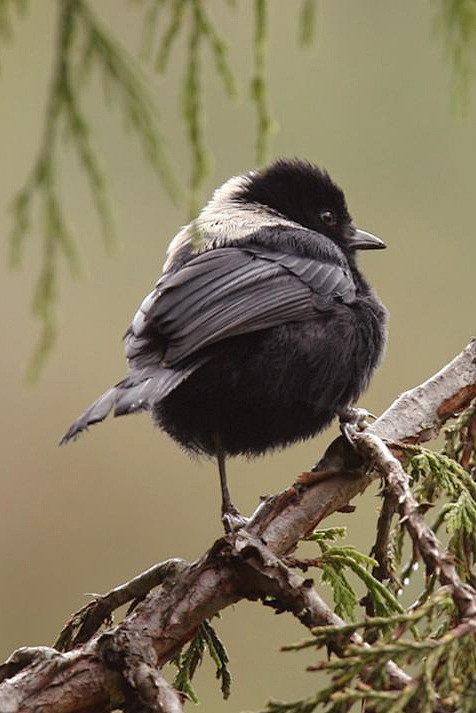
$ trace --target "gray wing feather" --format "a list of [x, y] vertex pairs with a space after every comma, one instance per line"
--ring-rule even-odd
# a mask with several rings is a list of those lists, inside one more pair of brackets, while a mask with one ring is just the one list
[[268, 328], [284, 323], [312, 319], [320, 309], [327, 309], [333, 298], [348, 302], [355, 300], [355, 286], [350, 272], [340, 265], [257, 248], [231, 248], [214, 249], [196, 257], [175, 273], [166, 274], [159, 279], [153, 292], [146, 297], [132, 323], [131, 337], [126, 345], [126, 352], [132, 367], [143, 343], [152, 334], [163, 336], [165, 348], [161, 363], [167, 367], [176, 366], [184, 359], [209, 345], [225, 338]]
[[112, 387], [98, 398], [71, 426], [64, 435], [60, 441], [60, 445], [64, 445], [69, 441], [76, 438], [82, 432], [88, 429], [89, 425], [99, 422], [105, 419], [110, 412], [114, 405], [118, 391], [118, 387]]
[[[201, 349], [210, 344], [225, 338], [268, 328], [292, 321], [301, 321], [315, 317], [316, 309], [310, 298], [312, 296], [308, 288], [302, 287], [298, 291], [294, 285], [287, 288], [283, 285], [278, 294], [269, 294], [264, 290], [256, 290], [251, 294], [231, 301], [228, 305], [221, 302], [219, 308], [200, 315], [191, 323], [187, 321], [180, 330], [177, 326], [170, 336], [164, 362], [168, 364], [176, 363], [193, 349]], [[238, 312], [244, 316], [238, 321], [236, 316]]]
[[149, 409], [151, 404], [158, 402], [164, 398], [202, 364], [203, 360], [194, 362], [189, 368], [179, 370], [161, 367], [158, 371], [156, 369], [156, 376], [150, 377], [131, 386], [123, 387], [114, 404], [114, 416], [119, 416], [137, 412]]
[[198, 360], [187, 368], [178, 370], [159, 367], [155, 369], [155, 376], [138, 380], [138, 375], [132, 375], [107, 391], [88, 408], [71, 426], [60, 441], [60, 446], [71, 440], [75, 440], [83, 431], [88, 430], [89, 426], [102, 421], [108, 416], [113, 408], [115, 417], [150, 409], [151, 404], [164, 398], [202, 364], [204, 360]]
[[[338, 264], [310, 259], [294, 255], [257, 250], [252, 250], [255, 255], [266, 260], [272, 260], [287, 268], [290, 272], [298, 277], [318, 295], [325, 297], [332, 295], [340, 298], [345, 302], [352, 303], [355, 299], [356, 288], [350, 270]], [[327, 282], [331, 274], [335, 282]]]

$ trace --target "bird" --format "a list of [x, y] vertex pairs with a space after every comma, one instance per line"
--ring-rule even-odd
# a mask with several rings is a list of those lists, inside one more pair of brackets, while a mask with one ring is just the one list
[[381, 238], [355, 227], [343, 192], [323, 168], [299, 158], [280, 158], [267, 166], [232, 177], [219, 187], [195, 219], [180, 229], [168, 247], [162, 274], [138, 309], [124, 337], [129, 371], [126, 377], [99, 397], [69, 428], [60, 442], [65, 444], [113, 411], [115, 417], [148, 410], [155, 424], [191, 454], [217, 458], [222, 498], [221, 517], [227, 533], [244, 522], [231, 497], [226, 474], [226, 458], [240, 455], [254, 457], [316, 436], [338, 416], [344, 424], [358, 412], [354, 407], [381, 361], [387, 339], [387, 311], [356, 263], [358, 251], [386, 248]]

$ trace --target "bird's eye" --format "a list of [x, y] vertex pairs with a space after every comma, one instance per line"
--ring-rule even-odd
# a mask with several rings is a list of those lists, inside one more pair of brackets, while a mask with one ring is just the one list
[[320, 213], [320, 218], [326, 225], [330, 226], [334, 226], [336, 223], [336, 217], [334, 213], [329, 210], [325, 210]]

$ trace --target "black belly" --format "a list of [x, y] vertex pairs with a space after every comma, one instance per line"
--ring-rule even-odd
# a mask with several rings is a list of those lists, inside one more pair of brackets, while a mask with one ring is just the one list
[[329, 425], [338, 410], [354, 402], [366, 387], [371, 374], [378, 362], [384, 345], [383, 324], [379, 325], [377, 320], [362, 319], [356, 311], [343, 307], [310, 322], [288, 324], [261, 332], [232, 338], [210, 349], [211, 358], [168, 396], [152, 408], [155, 422], [185, 448], [198, 453], [215, 454], [217, 437], [228, 455], [256, 455], [311, 437]]

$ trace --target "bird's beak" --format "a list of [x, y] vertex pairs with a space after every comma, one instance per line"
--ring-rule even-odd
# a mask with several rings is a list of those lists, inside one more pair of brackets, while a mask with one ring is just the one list
[[351, 240], [351, 244], [354, 249], [368, 250], [375, 249], [382, 249], [386, 248], [386, 245], [381, 239], [374, 235], [365, 231], [357, 229], [354, 235]]

